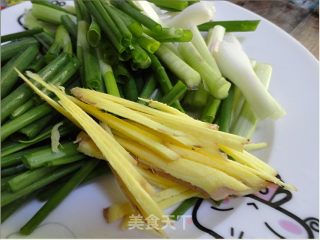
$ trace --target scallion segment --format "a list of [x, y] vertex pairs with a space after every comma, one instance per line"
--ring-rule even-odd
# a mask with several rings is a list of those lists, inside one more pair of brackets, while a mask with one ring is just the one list
[[39, 119], [52, 111], [51, 107], [47, 104], [45, 103], [43, 104], [38, 106], [25, 113], [18, 117], [6, 123], [2, 126], [1, 133], [1, 142], [3, 141], [12, 134], [16, 132], [31, 123]]
[[13, 57], [20, 52], [32, 45], [37, 45], [38, 43], [36, 39], [29, 37], [28, 38], [24, 38], [17, 41], [10, 42], [1, 46], [1, 62], [8, 60]]
[[176, 100], [180, 100], [180, 98], [184, 95], [187, 90], [187, 88], [185, 84], [183, 82], [179, 81], [178, 81], [167, 94], [162, 97], [161, 102], [165, 103], [169, 105], [172, 105]]
[[27, 48], [20, 54], [10, 60], [1, 70], [1, 79], [0, 83], [1, 93], [1, 98], [3, 98], [7, 96], [13, 88], [18, 81], [18, 75], [16, 71], [15, 72], [15, 68], [19, 70], [19, 71], [23, 71], [26, 70], [38, 54], [39, 50], [37, 45], [32, 45]]
[[77, 154], [81, 155], [83, 154], [78, 153], [77, 150], [77, 145], [71, 142], [67, 143], [65, 143], [59, 148], [59, 152], [52, 152], [51, 146], [47, 146], [46, 148], [38, 150], [39, 151], [34, 152], [30, 152], [24, 155], [22, 159], [24, 163], [29, 169], [33, 169], [41, 167], [46, 166], [48, 162], [58, 159], [73, 156]]
[[58, 168], [54, 171], [50, 173], [47, 177], [43, 178], [38, 181], [31, 184], [19, 191], [15, 192], [9, 192], [7, 191], [2, 193], [1, 200], [1, 207], [5, 206], [20, 198], [25, 196], [43, 187], [72, 172], [81, 167], [82, 163], [74, 163], [76, 164], [71, 164], [67, 166], [63, 166]]
[[[200, 77], [199, 73], [192, 68], [182, 59], [178, 56], [172, 51], [169, 48], [162, 44], [158, 50], [157, 50], [156, 54], [167, 67], [182, 81], [187, 85], [189, 89], [197, 89], [201, 81], [201, 77]], [[192, 58], [195, 56], [189, 56], [188, 57]]]
[[34, 229], [53, 211], [66, 197], [73, 189], [77, 187], [94, 168], [98, 164], [98, 160], [88, 160], [81, 168], [81, 169], [72, 176], [52, 197], [50, 197], [43, 207], [20, 229], [20, 233], [24, 235], [28, 235], [33, 232]]
[[226, 30], [228, 32], [240, 32], [255, 31], [257, 28], [260, 22], [260, 20], [240, 20], [238, 21], [211, 21], [198, 25], [198, 29], [201, 31], [208, 31], [212, 28], [218, 25], [221, 26], [223, 26]]
[[192, 198], [191, 198], [184, 201], [170, 214], [172, 220], [176, 220], [176, 221], [186, 212], [192, 207], [193, 207], [196, 202], [199, 198], [194, 198], [196, 197]]
[[211, 96], [210, 95], [208, 101], [206, 104], [201, 114], [201, 118], [200, 116], [201, 121], [207, 122], [209, 123], [213, 123], [215, 119], [216, 115], [220, 105], [221, 101], [220, 99], [216, 99]]
[[150, 18], [140, 12], [125, 1], [121, 0], [113, 0], [112, 3], [123, 11], [127, 14], [146, 27], [152, 31], [156, 33], [160, 33], [162, 29], [162, 26]]
[[233, 103], [234, 87], [231, 87], [229, 93], [228, 97], [222, 101], [219, 113], [219, 115], [217, 123], [219, 126], [219, 130], [225, 132], [230, 132], [231, 123], [232, 117], [232, 107]]
[[87, 40], [90, 46], [93, 47], [97, 47], [101, 39], [101, 31], [100, 27], [94, 19], [92, 20], [87, 32]]
[[53, 171], [54, 171], [54, 168], [38, 168], [40, 169], [29, 170], [10, 179], [7, 184], [8, 184], [8, 188], [13, 192], [16, 192], [26, 187], [34, 182], [36, 182], [44, 178], [48, 175]]
[[25, 30], [27, 31], [18, 32], [1, 36], [1, 42], [3, 43], [8, 41], [12, 41], [26, 37], [29, 37], [39, 33], [43, 31], [43, 29], [41, 28], [33, 28], [35, 29]]
[[160, 8], [165, 9], [163, 10], [176, 11], [181, 11], [187, 7], [189, 6], [189, 1], [183, 0], [148, 0], [148, 1], [153, 3]]

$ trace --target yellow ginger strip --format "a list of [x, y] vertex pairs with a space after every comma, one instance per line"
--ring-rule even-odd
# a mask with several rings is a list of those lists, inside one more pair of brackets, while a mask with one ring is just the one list
[[[60, 102], [63, 107], [75, 117], [77, 118], [79, 122], [83, 127], [102, 153], [104, 157], [108, 160], [111, 166], [121, 179], [123, 183], [133, 197], [136, 203], [139, 210], [145, 218], [146, 218], [152, 214], [156, 216], [160, 219], [162, 219], [163, 213], [158, 205], [147, 192], [144, 187], [147, 182], [137, 171], [129, 161], [122, 155], [120, 151], [117, 151], [118, 145], [117, 141], [115, 141], [113, 137], [108, 134], [91, 118], [76, 105], [70, 100], [66, 97], [60, 94], [60, 95], [57, 94], [60, 99]], [[137, 180], [137, 175], [141, 176], [140, 180]], [[141, 180], [145, 180], [142, 183]]]
[[209, 147], [207, 147], [197, 148], [199, 149], [196, 151], [201, 152], [212, 154], [214, 155], [218, 153], [221, 153], [217, 144], [213, 144]]
[[[82, 131], [82, 132], [79, 133], [77, 137], [76, 143], [78, 143], [78, 147], [77, 150], [82, 153], [83, 153], [88, 156], [103, 160], [105, 160], [104, 156], [103, 155], [96, 145], [86, 133]], [[121, 151], [134, 166], [135, 164], [136, 166], [137, 162], [125, 149], [121, 149], [124, 151]]]
[[[105, 160], [104, 156], [103, 155], [95, 144], [88, 135], [84, 132], [80, 132], [78, 135], [76, 140], [75, 143], [78, 143], [78, 146], [77, 150], [82, 153], [86, 154], [88, 156], [103, 160]], [[117, 149], [134, 165], [138, 164], [137, 163], [137, 162], [125, 149], [121, 148]], [[108, 133], [113, 137], [112, 133], [108, 132], [106, 133]], [[105, 130], [105, 126], [102, 126], [104, 130]]]
[[111, 128], [123, 134], [124, 136], [136, 141], [145, 146], [148, 147], [159, 154], [165, 158], [169, 160], [177, 160], [180, 156], [169, 148], [162, 144], [162, 140], [157, 136], [153, 134], [127, 122], [121, 119], [115, 117], [110, 114], [101, 111], [97, 108], [93, 106], [89, 105], [78, 100], [72, 99], [73, 101], [85, 111], [101, 121], [107, 124]]
[[187, 191], [188, 189], [187, 187], [183, 186], [176, 186], [178, 187], [170, 188], [166, 189], [161, 191], [157, 193], [155, 198], [157, 202], [162, 201], [169, 198], [173, 197], [179, 194]]
[[98, 159], [105, 160], [103, 155], [96, 145], [91, 139], [85, 132], [80, 132], [77, 137], [76, 143], [78, 143], [78, 147], [77, 150], [82, 153], [90, 157], [93, 157]]
[[255, 174], [264, 179], [267, 181], [272, 182], [287, 189], [291, 191], [295, 191], [296, 189], [293, 185], [284, 183], [276, 177], [277, 173], [273, 168], [258, 158], [251, 154], [245, 151], [241, 152], [232, 149], [226, 146], [220, 145], [219, 146], [221, 150], [222, 150], [234, 159], [234, 160], [251, 168], [254, 170]]
[[[194, 125], [199, 124], [197, 125], [208, 127], [212, 125], [212, 124], [207, 123], [196, 120], [192, 118], [186, 114], [181, 112], [177, 114], [177, 110], [173, 108], [172, 109], [171, 113], [168, 113], [170, 106], [165, 107], [168, 109], [164, 112], [148, 107], [144, 105], [121, 98], [112, 95], [99, 92], [97, 93], [93, 90], [81, 88], [75, 88], [75, 93], [72, 91], [73, 94], [84, 95], [89, 95], [91, 98], [91, 94], [94, 93], [98, 99], [109, 101], [113, 102], [130, 109], [138, 112], [150, 114], [160, 114], [165, 116], [168, 115], [172, 117], [176, 117], [178, 119], [187, 121], [191, 121]], [[161, 109], [165, 108], [164, 104], [163, 104]], [[175, 112], [176, 114], [172, 114], [172, 112]], [[96, 101], [95, 99], [94, 102]], [[160, 105], [159, 103], [158, 106]]]
[[129, 140], [116, 136], [117, 141], [130, 152], [139, 158], [138, 160], [156, 170], [160, 170], [174, 177], [192, 185], [200, 189], [205, 192], [211, 197], [216, 200], [221, 200], [232, 194], [233, 195], [243, 195], [253, 191], [252, 190], [236, 179], [218, 170], [190, 160], [180, 158], [179, 160], [167, 162], [153, 152], [144, 148], [140, 145]]
[[[27, 85], [38, 95], [44, 100], [51, 106], [56, 110], [62, 114], [71, 121], [77, 126], [79, 127], [79, 123], [64, 109], [56, 102], [45, 94], [39, 89], [27, 78], [17, 69], [15, 67], [15, 70], [18, 74], [20, 78], [24, 80]], [[39, 83], [43, 86], [49, 90], [53, 89], [52, 88], [51, 85], [43, 81], [40, 76], [31, 72], [27, 71], [26, 74], [35, 81]]]
[[[163, 213], [160, 207], [149, 194], [145, 188], [145, 186], [149, 183], [137, 172], [132, 163], [117, 149], [122, 148], [120, 144], [79, 107], [70, 100], [59, 88], [52, 86], [49, 90], [53, 92], [60, 100], [59, 103], [82, 127], [88, 134], [95, 143], [103, 155], [108, 161], [115, 172], [121, 177], [121, 181], [123, 182], [130, 193], [133, 196], [139, 210], [145, 218], [146, 218], [152, 214], [160, 219], [163, 219]], [[139, 180], [136, 176], [140, 176]]]
[[[110, 112], [114, 114], [131, 120], [139, 123], [157, 131], [159, 131], [169, 135], [170, 136], [184, 136], [184, 133], [170, 128], [165, 126], [158, 122], [154, 121], [147, 117], [122, 105], [105, 99], [101, 97], [101, 93], [87, 89], [80, 88], [76, 87], [76, 88], [71, 89], [72, 94], [82, 101], [94, 106], [100, 109]], [[106, 95], [108, 94], [103, 94]]]
[[[91, 139], [85, 132], [80, 132], [78, 135], [77, 139], [78, 147], [78, 151], [85, 154], [86, 155], [99, 159], [104, 160], [104, 157], [93, 141]], [[139, 167], [138, 170], [142, 176], [146, 178], [150, 183], [157, 187], [162, 188], [169, 188], [182, 186], [180, 184], [164, 177], [158, 175], [150, 171], [152, 171], [153, 170], [148, 170], [141, 167]]]
[[[163, 200], [159, 202], [159, 205], [164, 209], [168, 208], [178, 203], [193, 197], [201, 197], [198, 193], [191, 190], [189, 190], [187, 191], [170, 198], [166, 199]], [[130, 215], [133, 213], [129, 213], [129, 214], [123, 217], [123, 220], [121, 224], [121, 228], [124, 229], [128, 229], [130, 220]], [[116, 219], [120, 219], [119, 217]]]
[[127, 119], [125, 121], [129, 122], [129, 123], [138, 127], [140, 127], [139, 128], [151, 133], [152, 134], [158, 135], [162, 140], [163, 142], [177, 144], [175, 145], [180, 145], [186, 147], [192, 148], [193, 146], [197, 146], [199, 145], [199, 141], [191, 136], [188, 136], [188, 138], [176, 136], [172, 137], [173, 136], [168, 137], [167, 135], [149, 128], [140, 124]]
[[263, 142], [259, 143], [251, 143], [244, 146], [244, 150], [249, 151], [253, 151], [262, 149], [268, 147], [268, 144], [266, 142]]
[[[168, 188], [170, 189], [163, 190], [156, 194], [154, 198], [162, 209], [165, 209], [174, 205], [175, 204], [180, 202], [186, 199], [197, 196], [201, 195], [196, 191], [179, 188]], [[114, 204], [104, 210], [104, 216], [108, 223], [111, 223], [118, 220], [127, 215], [133, 214], [134, 212], [134, 208], [133, 210], [129, 203], [117, 203], [119, 204]]]
[[156, 174], [151, 172], [153, 170], [147, 170], [143, 168], [139, 168], [140, 173], [147, 179], [148, 179], [149, 182], [157, 187], [164, 189], [169, 188], [171, 188], [179, 186], [179, 184], [178, 183], [171, 180], [167, 178], [163, 177], [160, 176]]
[[249, 139], [243, 137], [228, 133], [196, 125], [194, 125], [186, 121], [177, 120], [172, 118], [162, 118], [161, 116], [151, 115], [150, 114], [149, 118], [161, 123], [166, 126], [179, 130], [188, 134], [198, 139], [200, 147], [201, 146], [209, 147], [213, 144], [222, 144], [227, 146], [241, 151], [243, 148], [244, 144], [249, 143]]
[[169, 198], [164, 199], [159, 202], [160, 207], [163, 209], [169, 208], [170, 207], [177, 203], [181, 202], [192, 197], [204, 197], [198, 192], [190, 189], [188, 190], [183, 192], [177, 195], [173, 196]]
[[148, 99], [140, 98], [138, 99], [141, 100], [147, 103], [148, 106], [155, 109], [160, 110], [160, 111], [169, 113], [183, 117], [187, 118], [191, 118], [190, 116], [180, 111], [175, 108], [171, 107], [164, 103]]
[[[78, 97], [84, 101], [90, 104], [94, 104], [98, 107], [103, 109], [107, 111], [114, 111], [109, 108], [105, 106], [101, 106], [102, 102], [111, 107], [114, 104], [118, 104], [128, 111], [128, 108], [134, 110], [133, 113], [141, 112], [143, 114], [138, 114], [139, 116], [143, 116], [149, 119], [153, 119], [157, 122], [161, 123], [165, 125], [170, 129], [177, 129], [181, 131], [197, 137], [203, 144], [209, 145], [213, 142], [223, 144], [242, 151], [244, 144], [248, 143], [248, 139], [243, 137], [223, 132], [217, 131], [214, 125], [202, 122], [194, 119], [190, 117], [182, 117], [179, 115], [175, 115], [164, 112], [124, 99], [107, 94], [103, 93], [97, 93], [93, 90], [78, 88], [74, 88], [71, 92]], [[119, 116], [121, 116], [137, 122], [143, 123], [129, 117], [129, 112]], [[157, 128], [152, 128], [158, 131], [161, 129]], [[100, 99], [101, 104], [97, 103]], [[117, 115], [120, 111], [118, 113], [112, 112]], [[96, 104], [100, 104], [99, 106]]]
[[258, 190], [266, 186], [267, 184], [264, 179], [261, 178], [254, 173], [251, 168], [244, 165], [242, 165], [237, 162], [227, 159], [225, 159], [222, 155], [217, 153], [213, 155], [208, 153], [205, 155], [200, 153], [195, 150], [191, 150], [176, 146], [170, 145], [169, 147], [181, 155], [182, 157], [214, 168], [220, 170], [242, 182], [253, 189]]
[[[96, 92], [92, 90], [80, 88], [75, 88], [71, 90], [72, 93], [83, 101], [91, 105], [94, 105], [99, 108], [104, 110], [131, 120], [154, 130], [160, 133], [165, 134], [170, 137], [180, 142], [185, 145], [190, 144], [189, 136], [184, 133], [184, 129], [180, 131], [160, 123], [158, 121], [154, 121], [149, 117], [154, 116], [151, 113], [155, 115], [160, 115], [166, 118], [173, 118], [177, 123], [184, 122], [182, 123], [189, 122], [188, 126], [193, 126], [198, 125], [204, 129], [208, 129], [212, 128], [216, 129], [214, 125], [199, 121], [194, 119], [190, 117], [182, 117], [177, 115], [169, 114], [165, 112], [160, 111], [128, 100], [103, 93], [99, 93], [95, 94]], [[139, 120], [139, 118], [148, 119], [148, 121]], [[200, 141], [197, 141], [196, 146], [199, 146]], [[242, 139], [242, 137], [236, 137]], [[157, 126], [154, 125], [155, 122]]]
[[261, 160], [254, 156], [244, 151], [238, 151], [226, 146], [222, 145], [223, 144], [218, 144], [219, 148], [224, 152], [233, 158], [237, 161], [244, 165], [246, 165], [254, 169], [265, 172], [273, 176], [277, 174], [277, 171], [267, 164]]

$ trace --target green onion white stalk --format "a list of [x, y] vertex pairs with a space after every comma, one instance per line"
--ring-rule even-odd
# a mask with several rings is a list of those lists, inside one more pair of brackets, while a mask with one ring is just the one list
[[252, 67], [250, 60], [244, 51], [233, 41], [229, 41], [225, 39], [219, 44], [218, 51], [213, 51], [212, 53], [217, 61], [219, 67], [224, 76], [225, 76], [231, 81], [238, 87], [240, 88], [247, 101], [248, 101], [257, 118], [262, 119], [268, 118], [277, 119], [285, 115], [285, 111], [276, 101], [265, 88], [257, 76]]
[[188, 42], [189, 43], [180, 43], [178, 48], [184, 60], [193, 68], [200, 73], [202, 79], [205, 86], [208, 90], [211, 95], [219, 99], [224, 98], [228, 96], [228, 92], [231, 85], [230, 83], [226, 81], [223, 77], [218, 75], [218, 73], [214, 71], [211, 67], [194, 46], [192, 43]]
[[[257, 123], [258, 120], [251, 109], [250, 104], [246, 101], [245, 101], [237, 118], [233, 124], [231, 130], [232, 133], [235, 134], [249, 138], [251, 138], [255, 130]], [[266, 64], [257, 63], [254, 69], [257, 76], [258, 77], [265, 88], [266, 89], [268, 89], [271, 78], [272, 72], [272, 68], [270, 65]]]
[[212, 52], [214, 50], [216, 51], [218, 47], [218, 44], [223, 40], [225, 33], [225, 28], [219, 25], [212, 28], [208, 31], [207, 39], [206, 40], [208, 49]]
[[194, 25], [198, 25], [206, 22], [213, 19], [215, 13], [215, 9], [213, 5], [208, 3], [205, 1], [200, 1], [200, 2], [193, 4], [186, 8], [181, 12], [172, 18], [171, 18], [166, 21], [164, 21], [165, 24], [169, 26], [182, 27], [186, 27], [190, 24]]
[[160, 18], [152, 6], [152, 4], [147, 1], [143, 1], [145, 0], [141, 1], [133, 1], [137, 6], [137, 7], [141, 9], [145, 15], [152, 19], [156, 22], [160, 23], [161, 25], [161, 21]]
[[46, 6], [38, 4], [33, 3], [32, 6], [32, 13], [34, 17], [43, 21], [55, 24], [60, 24], [61, 22], [61, 16], [66, 15], [67, 15], [72, 19], [76, 18], [72, 15], [62, 11]]
[[201, 82], [201, 78], [199, 73], [192, 68], [178, 56], [172, 51], [169, 48], [162, 44], [158, 50], [157, 50], [156, 54], [167, 67], [180, 79], [187, 85], [189, 89], [197, 89], [197, 88]]

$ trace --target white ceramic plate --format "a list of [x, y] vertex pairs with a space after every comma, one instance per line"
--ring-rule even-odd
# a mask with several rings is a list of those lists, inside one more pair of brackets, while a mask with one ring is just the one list
[[[187, 213], [184, 218], [167, 229], [169, 237], [176, 238], [208, 238], [212, 236], [216, 238], [317, 238], [319, 234], [319, 209], [318, 122], [318, 61], [298, 42], [285, 32], [266, 20], [255, 14], [228, 2], [222, 1], [215, 2], [217, 12], [216, 20], [224, 20], [262, 19], [257, 31], [250, 33], [237, 34], [241, 40], [246, 51], [250, 57], [258, 61], [273, 64], [273, 75], [270, 87], [271, 92], [287, 111], [287, 115], [277, 122], [265, 121], [260, 123], [255, 136], [259, 140], [266, 140], [269, 144], [269, 149], [259, 152], [260, 157], [268, 162], [279, 171], [282, 179], [293, 184], [298, 188], [298, 192], [291, 193], [280, 189], [268, 189], [254, 196], [250, 196], [224, 202], [219, 208], [214, 207], [208, 202], [199, 202], [194, 210]], [[150, 238], [159, 237], [138, 230], [120, 231], [118, 222], [114, 224], [106, 224], [102, 215], [102, 209], [114, 202], [124, 200], [114, 179], [110, 176], [100, 179], [95, 183], [80, 187], [71, 194], [40, 226], [29, 238]], [[42, 204], [38, 202], [34, 201], [21, 209], [1, 225], [1, 238], [15, 238], [22, 237], [15, 233], [37, 210]], [[23, 30], [16, 20], [31, 4], [27, 2], [6, 9], [1, 12], [1, 35]]]

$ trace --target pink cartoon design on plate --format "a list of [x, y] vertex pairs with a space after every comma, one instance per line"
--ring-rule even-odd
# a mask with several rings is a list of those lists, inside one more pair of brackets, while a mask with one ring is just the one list
[[[248, 195], [242, 198], [227, 199], [218, 206], [204, 202], [201, 198], [195, 205], [192, 215], [193, 221], [197, 228], [209, 234], [215, 238], [256, 238], [256, 237], [289, 239], [296, 238], [317, 238], [319, 234], [319, 219], [314, 217], [308, 217], [303, 219], [291, 212], [285, 209], [283, 205], [291, 200], [292, 194], [288, 191], [275, 185], [270, 186], [254, 195]], [[211, 214], [210, 221], [203, 221], [200, 216]], [[243, 222], [238, 220], [243, 218]]]

